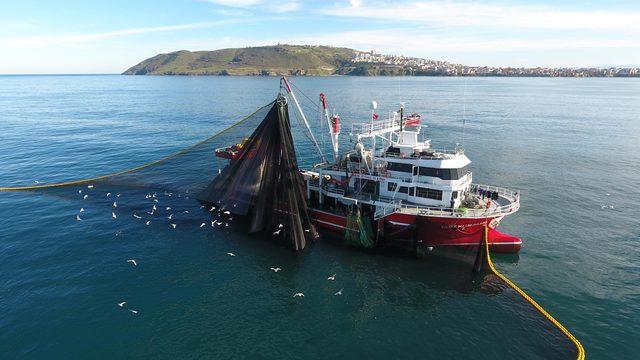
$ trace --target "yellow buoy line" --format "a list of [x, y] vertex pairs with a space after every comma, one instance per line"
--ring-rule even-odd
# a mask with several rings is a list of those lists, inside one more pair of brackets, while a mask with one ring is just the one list
[[520, 288], [512, 281], [496, 269], [492, 262], [489, 249], [488, 236], [489, 227], [485, 225], [483, 238], [486, 254], [487, 263], [492, 273], [502, 280], [505, 283], [514, 290], [557, 328], [575, 345], [577, 352], [577, 359], [581, 360], [585, 359], [585, 351], [583, 346], [579, 340], [564, 326], [549, 313], [539, 304], [524, 291]]

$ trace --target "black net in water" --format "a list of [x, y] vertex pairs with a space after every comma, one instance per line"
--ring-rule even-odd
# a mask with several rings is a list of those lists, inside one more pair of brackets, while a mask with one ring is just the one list
[[296, 250], [304, 249], [308, 238], [313, 238], [315, 233], [308, 214], [304, 183], [298, 168], [293, 139], [291, 134], [288, 107], [285, 97], [280, 97], [273, 104], [264, 119], [248, 139], [244, 142], [237, 158], [230, 161], [229, 165], [196, 197], [200, 200], [237, 215], [248, 216], [250, 220], [250, 233], [267, 232], [291, 243]]

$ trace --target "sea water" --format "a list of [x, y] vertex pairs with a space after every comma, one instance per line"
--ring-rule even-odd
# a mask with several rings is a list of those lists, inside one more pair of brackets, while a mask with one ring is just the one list
[[[480, 290], [479, 280], [467, 266], [397, 254], [366, 253], [321, 240], [299, 254], [270, 242], [247, 238], [241, 228], [185, 226], [173, 229], [165, 222], [146, 226], [127, 214], [112, 220], [111, 209], [73, 198], [30, 192], [0, 194], [0, 353], [7, 358], [213, 357], [288, 358], [548, 358], [558, 356], [567, 345], [536, 312], [511, 298]], [[377, 100], [382, 118], [405, 104], [406, 112], [420, 112], [435, 147], [463, 145], [472, 161], [473, 181], [516, 189], [522, 193], [521, 211], [504, 219], [499, 229], [522, 238], [525, 245], [518, 256], [493, 255], [496, 266], [535, 298], [582, 341], [590, 358], [634, 358], [640, 337], [640, 219], [640, 81], [636, 79], [451, 78], [383, 78], [331, 77], [291, 79], [301, 91], [298, 96], [313, 127], [319, 127], [317, 95], [323, 91], [343, 122], [341, 147], [347, 150], [350, 124], [371, 117], [370, 100]], [[278, 78], [232, 77], [143, 77], [108, 75], [100, 76], [0, 76], [0, 186], [58, 182], [106, 174], [155, 160], [212, 135], [275, 98], [279, 90]], [[318, 160], [309, 146], [299, 146], [300, 162], [308, 164]], [[83, 206], [85, 222], [74, 219]], [[138, 266], [125, 262], [136, 258]]]

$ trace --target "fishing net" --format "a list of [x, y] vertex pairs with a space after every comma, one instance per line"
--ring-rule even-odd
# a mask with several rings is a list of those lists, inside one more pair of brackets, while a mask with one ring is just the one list
[[292, 244], [295, 250], [303, 249], [307, 242], [306, 237], [312, 238], [316, 235], [308, 214], [304, 182], [299, 172], [289, 118], [288, 106], [285, 97], [279, 97], [269, 110], [264, 119], [248, 139], [243, 143], [238, 155], [197, 197], [201, 201], [214, 205], [238, 215], [249, 215], [250, 221], [249, 233], [268, 232]]

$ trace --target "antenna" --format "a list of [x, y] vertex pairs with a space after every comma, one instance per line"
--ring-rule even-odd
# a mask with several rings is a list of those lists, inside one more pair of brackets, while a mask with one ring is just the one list
[[463, 121], [462, 130], [462, 146], [464, 149], [465, 141], [465, 135], [466, 115], [466, 106], [467, 86], [467, 80], [465, 76], [464, 81], [463, 104], [463, 110], [462, 123]]

